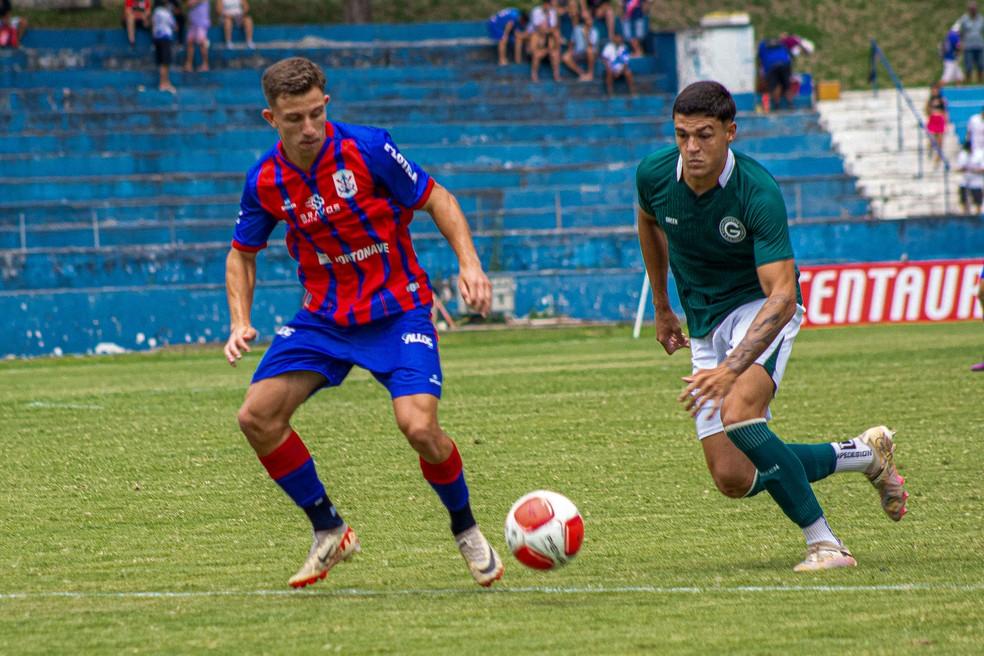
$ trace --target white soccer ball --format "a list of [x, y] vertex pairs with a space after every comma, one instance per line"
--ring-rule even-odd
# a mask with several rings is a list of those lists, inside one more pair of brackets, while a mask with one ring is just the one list
[[517, 500], [508, 513], [505, 524], [505, 538], [508, 548], [521, 563], [531, 568], [547, 570], [566, 565], [578, 552], [582, 545], [584, 532], [583, 519], [575, 505], [564, 495], [551, 491], [539, 490], [527, 494]]

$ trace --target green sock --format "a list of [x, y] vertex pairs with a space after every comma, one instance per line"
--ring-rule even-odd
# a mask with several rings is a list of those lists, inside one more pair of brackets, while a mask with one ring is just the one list
[[765, 488], [787, 516], [800, 527], [808, 526], [824, 515], [809, 483], [803, 464], [793, 451], [772, 432], [763, 419], [740, 423], [725, 427], [726, 434], [741, 451], [747, 455], [758, 471], [758, 476]]
[[[836, 464], [836, 453], [829, 443], [801, 444], [787, 442], [786, 446], [795, 454], [802, 464], [809, 482], [821, 480], [834, 473]], [[753, 497], [765, 489], [763, 477], [756, 476], [755, 481], [744, 497]]]

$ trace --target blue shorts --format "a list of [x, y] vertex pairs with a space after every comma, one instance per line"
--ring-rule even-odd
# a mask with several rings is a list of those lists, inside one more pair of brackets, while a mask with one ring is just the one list
[[430, 308], [417, 308], [400, 315], [358, 326], [338, 326], [302, 308], [287, 325], [280, 328], [253, 375], [252, 383], [293, 371], [312, 371], [323, 375], [326, 380], [319, 388], [339, 386], [355, 364], [369, 371], [388, 389], [392, 398], [422, 393], [441, 398], [442, 381], [437, 334], [430, 317]]
[[637, 18], [625, 18], [622, 22], [622, 29], [624, 38], [628, 40], [636, 39], [643, 40], [647, 36], [648, 28], [647, 16], [643, 15]]

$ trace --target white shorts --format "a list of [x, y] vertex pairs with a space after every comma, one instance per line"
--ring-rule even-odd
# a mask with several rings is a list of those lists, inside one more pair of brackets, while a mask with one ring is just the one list
[[964, 75], [963, 71], [956, 60], [944, 60], [943, 72], [940, 82], [947, 83], [962, 82], [964, 79]]
[[[745, 336], [759, 310], [765, 302], [765, 299], [759, 299], [741, 306], [728, 315], [713, 331], [703, 338], [691, 338], [691, 355], [693, 372], [703, 369], [712, 369], [720, 365]], [[756, 359], [756, 363], [765, 367], [773, 379], [777, 393], [792, 350], [793, 343], [802, 323], [804, 308], [798, 305], [796, 312], [771, 345]], [[701, 411], [695, 420], [697, 436], [700, 440], [717, 433], [723, 432], [723, 426], [720, 415], [720, 408], [713, 412]], [[767, 411], [766, 418], [771, 420], [771, 412]]]

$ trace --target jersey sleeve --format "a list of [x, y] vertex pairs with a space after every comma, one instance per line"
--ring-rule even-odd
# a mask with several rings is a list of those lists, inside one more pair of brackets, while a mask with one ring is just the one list
[[789, 235], [787, 215], [785, 203], [777, 184], [770, 177], [767, 183], [759, 186], [749, 203], [748, 217], [749, 229], [753, 240], [755, 263], [757, 267], [774, 262], [793, 258], [794, 256]]
[[376, 183], [385, 187], [393, 199], [405, 207], [418, 209], [427, 202], [434, 184], [433, 180], [424, 169], [403, 155], [397, 147], [388, 132], [381, 129], [367, 145], [367, 158], [370, 171]]
[[245, 252], [256, 252], [266, 247], [269, 236], [276, 226], [277, 220], [262, 207], [257, 194], [257, 180], [259, 173], [259, 167], [248, 174], [240, 202], [240, 209], [235, 226], [232, 247]]
[[653, 200], [657, 182], [651, 157], [647, 157], [640, 162], [636, 172], [636, 181], [637, 201], [639, 206], [642, 211], [651, 216], [655, 217], [656, 213], [653, 206]]

